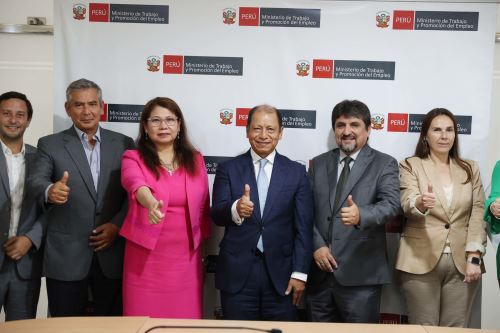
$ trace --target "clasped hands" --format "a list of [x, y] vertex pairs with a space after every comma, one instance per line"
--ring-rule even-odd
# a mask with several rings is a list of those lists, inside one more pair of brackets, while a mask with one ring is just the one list
[[497, 197], [490, 205], [490, 211], [492, 214], [496, 219], [500, 219], [500, 197]]

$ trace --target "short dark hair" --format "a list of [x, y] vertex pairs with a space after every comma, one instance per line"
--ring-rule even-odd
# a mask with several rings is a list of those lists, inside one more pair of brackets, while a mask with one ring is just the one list
[[333, 108], [331, 122], [332, 120], [332, 128], [335, 128], [335, 124], [337, 119], [342, 116], [359, 118], [364, 122], [367, 130], [371, 125], [371, 116], [370, 111], [366, 104], [360, 101], [356, 100], [344, 100], [340, 102]]
[[102, 90], [99, 86], [99, 85], [94, 82], [84, 78], [81, 78], [70, 83], [66, 90], [66, 102], [69, 102], [71, 97], [71, 93], [76, 90], [87, 89], [96, 89], [98, 97], [99, 104], [101, 105], [103, 104], [102, 95]]
[[13, 91], [9, 91], [0, 95], [0, 103], [6, 100], [11, 99], [17, 99], [21, 100], [25, 102], [27, 106], [28, 116], [28, 120], [31, 120], [33, 114], [33, 110], [31, 102], [28, 99], [25, 94], [23, 94], [19, 92]]
[[282, 117], [280, 111], [276, 108], [270, 105], [264, 104], [253, 107], [250, 111], [248, 115], [246, 129], [247, 133], [250, 129], [250, 126], [254, 113], [258, 111], [263, 111], [267, 113], [272, 113], [276, 114], [277, 118], [278, 118], [279, 128], [282, 129]]

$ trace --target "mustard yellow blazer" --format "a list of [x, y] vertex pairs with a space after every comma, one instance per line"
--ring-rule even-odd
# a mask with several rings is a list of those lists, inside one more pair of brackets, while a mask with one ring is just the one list
[[[402, 166], [407, 164], [403, 160], [400, 164], [400, 191], [401, 203], [406, 219], [396, 260], [396, 269], [415, 274], [422, 274], [430, 272], [437, 264], [445, 246], [446, 239], [449, 238], [453, 259], [456, 267], [460, 273], [464, 274], [466, 265], [466, 251], [475, 251], [479, 250], [484, 253], [486, 242], [485, 226], [483, 222], [484, 202], [485, 198], [478, 166], [474, 161], [467, 161], [472, 167], [472, 178], [470, 182], [463, 184], [467, 177], [466, 173], [454, 160], [450, 158], [450, 167], [453, 186], [453, 198], [449, 207], [439, 178], [437, 174], [432, 160], [414, 157], [407, 159], [411, 167], [411, 173]], [[436, 195], [436, 205], [425, 215], [421, 214], [410, 202], [426, 191], [430, 182], [433, 186], [433, 190]]]

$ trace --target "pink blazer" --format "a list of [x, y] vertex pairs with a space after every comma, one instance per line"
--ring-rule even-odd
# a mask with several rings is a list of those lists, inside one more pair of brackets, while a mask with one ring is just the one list
[[[148, 186], [156, 199], [164, 201], [163, 212], [168, 209], [170, 191], [177, 190], [169, 187], [169, 178], [163, 175], [157, 180], [153, 173], [147, 168], [137, 150], [126, 150], [122, 158], [121, 182], [128, 194], [128, 212], [119, 234], [126, 238], [126, 239], [151, 250], [155, 248], [163, 223], [155, 224], [150, 224], [148, 220], [148, 209], [144, 208], [136, 199], [135, 194], [139, 187]], [[203, 157], [199, 152], [195, 157], [197, 175], [186, 174], [186, 190], [194, 250], [201, 244], [202, 239], [207, 239], [210, 235], [211, 222], [209, 200], [208, 179]]]

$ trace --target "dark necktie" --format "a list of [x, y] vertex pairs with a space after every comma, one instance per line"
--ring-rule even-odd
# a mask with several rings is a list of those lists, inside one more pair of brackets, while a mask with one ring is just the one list
[[352, 157], [347, 156], [343, 159], [344, 165], [342, 171], [337, 182], [335, 198], [334, 212], [338, 209], [340, 201], [340, 198], [342, 194], [343, 190], [348, 178], [350, 171], [350, 162], [352, 161]]
[[347, 181], [350, 171], [350, 162], [352, 161], [352, 157], [347, 156], [343, 159], [344, 165], [336, 185], [335, 202], [331, 215], [329, 219], [328, 238], [328, 244], [331, 244], [332, 240], [332, 236], [334, 219], [334, 215], [337, 210], [339, 206], [340, 200], [345, 184]]

